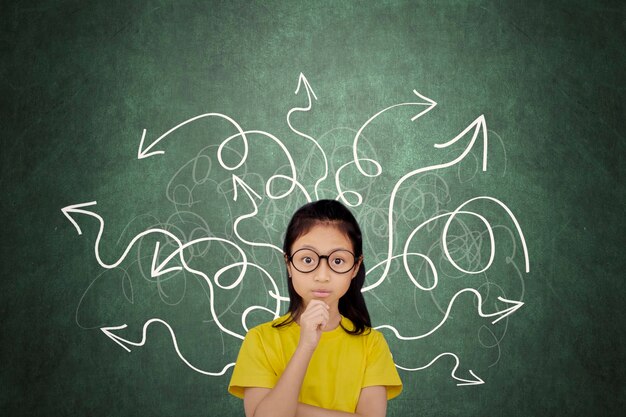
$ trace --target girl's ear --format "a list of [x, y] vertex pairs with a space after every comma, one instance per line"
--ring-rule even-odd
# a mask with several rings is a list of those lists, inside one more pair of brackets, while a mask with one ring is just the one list
[[284, 254], [284, 259], [288, 273], [288, 277], [291, 278], [292, 276], [291, 266], [289, 261], [288, 258], [287, 254]]
[[353, 268], [354, 270], [354, 272], [351, 278], [352, 279], [354, 279], [358, 273], [360, 267], [363, 259], [363, 255], [361, 255], [358, 259]]

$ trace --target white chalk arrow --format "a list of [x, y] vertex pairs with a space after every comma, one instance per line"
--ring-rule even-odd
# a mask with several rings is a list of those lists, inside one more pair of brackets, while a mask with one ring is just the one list
[[484, 313], [482, 310], [482, 296], [478, 291], [472, 288], [466, 288], [459, 291], [453, 296], [448, 305], [448, 307], [444, 316], [438, 325], [426, 333], [415, 336], [402, 336], [394, 326], [388, 325], [380, 325], [375, 328], [380, 330], [384, 328], [389, 329], [394, 333], [395, 337], [401, 340], [417, 340], [429, 336], [439, 329], [446, 321], [449, 317], [452, 306], [458, 296], [466, 292], [472, 292], [478, 299], [478, 312], [480, 316], [485, 318], [498, 317], [491, 322], [494, 324], [517, 311], [524, 303], [520, 301], [509, 300], [502, 297], [498, 297], [498, 300], [510, 306], [502, 310], [492, 313]]
[[431, 366], [435, 362], [439, 359], [444, 356], [452, 356], [455, 360], [455, 365], [451, 372], [451, 377], [460, 382], [455, 385], [459, 386], [463, 386], [476, 385], [484, 384], [484, 381], [479, 377], [471, 370], [468, 370], [474, 379], [468, 379], [457, 377], [456, 372], [460, 363], [458, 356], [453, 353], [449, 352], [445, 352], [440, 354], [432, 360], [426, 365], [421, 367], [413, 368], [409, 368], [401, 366], [397, 364], [396, 365], [397, 368], [410, 372], [423, 370]]
[[[510, 209], [501, 201], [495, 198], [488, 196], [479, 196], [468, 200], [461, 204], [452, 212], [439, 214], [428, 219], [416, 227], [405, 241], [404, 250], [403, 254], [390, 257], [389, 256], [378, 264], [367, 273], [369, 277], [372, 270], [382, 265], [388, 266], [389, 262], [398, 256], [402, 256], [406, 273], [414, 284], [422, 290], [429, 291], [435, 288], [438, 283], [438, 276], [437, 272], [429, 258], [421, 254], [409, 254], [408, 250], [415, 235], [425, 226], [442, 218], [447, 218], [442, 235], [441, 241], [446, 258], [456, 269], [465, 274], [479, 274], [489, 269], [493, 262], [495, 257], [495, 240], [492, 227], [485, 217], [475, 212], [461, 209], [474, 201], [481, 200], [485, 200], [489, 202], [493, 202], [503, 208], [515, 226], [521, 242], [525, 263], [526, 272], [528, 273], [530, 268], [528, 251], [526, 242], [520, 224]], [[479, 270], [468, 270], [464, 269], [457, 264], [452, 257], [448, 249], [447, 234], [452, 220], [459, 214], [471, 215], [482, 221], [488, 233], [490, 253], [489, 259], [485, 267]], [[433, 275], [433, 284], [429, 287], [425, 287], [419, 284], [409, 268], [407, 256], [404, 255], [415, 255], [423, 257], [427, 260], [431, 268]], [[384, 272], [379, 279], [374, 283], [363, 288], [364, 292], [375, 288], [381, 284], [386, 276]]]
[[182, 254], [181, 246], [176, 250], [161, 263], [158, 262], [160, 244], [158, 240], [155, 245], [151, 267], [151, 277], [154, 278], [158, 277], [167, 273], [182, 270], [182, 266], [173, 266], [166, 269], [166, 265], [178, 254]]
[[295, 91], [296, 96], [299, 93], [301, 86], [304, 86], [306, 93], [307, 93], [308, 105], [306, 108], [294, 108], [289, 112], [294, 111], [307, 111], [311, 109], [312, 105], [312, 101], [311, 96], [316, 100], [318, 99], [310, 84], [304, 74], [300, 73], [297, 87]]
[[311, 136], [296, 129], [291, 122], [291, 117], [294, 112], [307, 112], [311, 110], [312, 106], [312, 97], [317, 100], [315, 93], [303, 73], [300, 73], [297, 87], [295, 91], [295, 95], [299, 93], [301, 87], [304, 86], [307, 96], [308, 103], [307, 107], [295, 107], [290, 110], [287, 115], [287, 123], [290, 129], [297, 135], [311, 141], [320, 152], [323, 158], [324, 164], [324, 172], [322, 176], [318, 178], [314, 186], [314, 190], [316, 199], [319, 199], [318, 189], [321, 182], [327, 178], [328, 174], [328, 160], [325, 152], [317, 140]]
[[[280, 139], [268, 132], [256, 130], [249, 130], [249, 131], [238, 133], [231, 136], [222, 141], [218, 148], [217, 155], [218, 161], [221, 167], [229, 171], [234, 171], [243, 165], [246, 161], [248, 153], [248, 138], [242, 134], [249, 135], [259, 135], [271, 140], [280, 147], [288, 161], [291, 173], [291, 177], [279, 174], [273, 175], [267, 180], [265, 188], [266, 195], [271, 199], [280, 199], [285, 197], [291, 193], [296, 187], [300, 188], [307, 199], [307, 201], [311, 201], [310, 197], [303, 186], [296, 179], [297, 176], [295, 164], [287, 148]], [[231, 141], [241, 137], [244, 147], [244, 151], [241, 156], [240, 160], [237, 164], [230, 166], [225, 163], [222, 155], [224, 148], [228, 146]], [[273, 195], [271, 191], [272, 187], [272, 182], [277, 179], [284, 179], [290, 181], [291, 185], [287, 191], [279, 195]]]
[[99, 264], [104, 268], [110, 269], [115, 268], [120, 265], [128, 254], [134, 244], [142, 238], [150, 234], [162, 234], [174, 240], [179, 247], [183, 244], [174, 234], [164, 229], [155, 228], [144, 231], [135, 236], [127, 246], [123, 253], [118, 260], [112, 263], [107, 263], [102, 260], [100, 254], [100, 244], [105, 224], [104, 219], [99, 215], [93, 211], [89, 210], [84, 210], [84, 207], [94, 206], [97, 204], [95, 200], [87, 203], [83, 203], [67, 206], [61, 209], [62, 212], [75, 227], [79, 235], [82, 235], [82, 231], [78, 224], [74, 219], [74, 215], [79, 214], [85, 215], [96, 218], [100, 224], [94, 247], [95, 256]]
[[254, 203], [254, 196], [258, 199], [262, 200], [262, 197], [243, 180], [237, 175], [233, 174], [232, 176], [234, 196], [233, 194], [233, 200], [237, 202], [238, 196], [238, 189], [241, 188], [249, 197], [250, 201]]
[[[272, 286], [272, 290], [269, 290], [269, 295], [278, 294], [278, 289], [275, 281], [267, 271], [258, 265], [248, 262], [244, 252], [234, 243], [218, 238], [200, 238], [197, 242], [209, 239], [227, 242], [237, 248], [244, 260], [240, 262], [235, 262], [224, 267], [215, 273], [213, 279], [216, 285], [221, 288], [227, 290], [235, 288], [242, 282], [248, 267], [254, 267], [261, 271], [268, 279]], [[237, 338], [243, 340], [244, 336], [236, 332], [230, 330], [221, 324], [219, 317], [215, 310], [215, 306], [214, 299], [215, 295], [212, 281], [204, 272], [192, 268], [188, 265], [183, 257], [180, 258], [184, 269], [202, 278], [206, 283], [209, 289], [209, 301], [211, 314], [214, 322], [223, 332]], [[241, 267], [243, 267], [237, 279], [232, 283], [225, 285], [220, 282], [220, 276], [231, 269]], [[280, 300], [276, 298], [275, 316], [278, 316], [280, 309]], [[196, 242], [189, 242], [195, 244]]]
[[[96, 258], [101, 266], [108, 269], [119, 266], [135, 243], [143, 237], [151, 233], [159, 233], [164, 234], [174, 240], [178, 246], [163, 262], [158, 263], [159, 242], [155, 246], [155, 252], [152, 263], [151, 272], [152, 276], [156, 277], [165, 273], [183, 268], [188, 271], [203, 278], [209, 288], [211, 314], [215, 323], [223, 332], [243, 340], [244, 336], [229, 330], [220, 323], [219, 318], [215, 311], [214, 301], [213, 284], [207, 275], [187, 265], [183, 256], [183, 251], [188, 247], [205, 241], [217, 241], [234, 247], [241, 255], [243, 261], [230, 264], [217, 271], [214, 276], [215, 283], [222, 289], [232, 289], [241, 283], [249, 266], [261, 268], [248, 262], [244, 251], [237, 245], [225, 239], [214, 237], [202, 237], [183, 244], [175, 235], [166, 230], [160, 229], [151, 229], [143, 232], [134, 237], [118, 261], [112, 264], [108, 264], [102, 261], [99, 252], [99, 247], [104, 227], [104, 219], [94, 212], [82, 209], [96, 204], [95, 200], [92, 202], [72, 205], [63, 208], [62, 212], [75, 227], [78, 233], [83, 234], [80, 228], [72, 216], [76, 214], [84, 214], [95, 218], [101, 223], [94, 247]], [[241, 267], [240, 274], [234, 282], [228, 285], [222, 285], [219, 277], [231, 269]], [[125, 327], [126, 326], [103, 328], [103, 332], [113, 340], [120, 344], [121, 339], [112, 336], [111, 330], [117, 330]], [[182, 266], [177, 266], [166, 268], [166, 265], [176, 256], [178, 256]], [[277, 286], [271, 277], [266, 271], [262, 270], [272, 283], [274, 294], [278, 294]], [[279, 301], [277, 299], [276, 316], [279, 310]]]
[[[388, 245], [388, 253], [383, 273], [377, 282], [382, 282], [386, 277], [390, 268], [393, 251], [394, 232], [393, 228], [394, 210], [395, 198], [403, 183], [413, 176], [426, 172], [450, 167], [462, 161], [470, 152], [474, 146], [480, 133], [482, 132], [483, 146], [483, 171], [486, 171], [487, 165], [487, 146], [488, 140], [486, 122], [483, 114], [481, 115], [456, 136], [447, 142], [442, 144], [435, 144], [435, 148], [443, 148], [451, 146], [472, 131], [471, 139], [468, 144], [461, 154], [451, 161], [419, 168], [404, 175], [394, 186], [390, 196], [388, 215], [388, 228], [389, 232]], [[356, 146], [355, 149], [354, 147], [356, 156]]]
[[[160, 263], [157, 262], [159, 245], [157, 242], [153, 259], [151, 273], [153, 278], [175, 270], [180, 270], [184, 268], [189, 271], [192, 272], [186, 265], [182, 256], [184, 250], [194, 245], [209, 242], [217, 242], [228, 245], [236, 249], [242, 258], [242, 263], [232, 264], [219, 270], [216, 274], [215, 279], [218, 280], [219, 278], [226, 270], [234, 268], [236, 266], [242, 266], [242, 270], [236, 282], [236, 286], [243, 278], [249, 264], [245, 252], [236, 244], [226, 239], [220, 238], [218, 237], [206, 236], [181, 244], [173, 251]], [[164, 268], [175, 256], [178, 256], [183, 266], [175, 266], [168, 268]], [[207, 280], [210, 286], [210, 281]]]
[[374, 177], [380, 174], [381, 170], [379, 169], [377, 173], [373, 174], [368, 174], [362, 169], [358, 155], [358, 141], [364, 129], [374, 120], [382, 114], [394, 108], [405, 106], [426, 106], [426, 108], [411, 118], [411, 121], [414, 121], [427, 113], [435, 107], [437, 103], [431, 99], [420, 94], [417, 90], [413, 90], [414, 94], [423, 101], [417, 102], [409, 102], [396, 104], [381, 110], [369, 118], [356, 133], [353, 143], [353, 158], [356, 166], [361, 173], [363, 175], [367, 177]]
[[[236, 244], [228, 240], [217, 237], [202, 237], [186, 243], [174, 251], [157, 267], [153, 267], [153, 276], [157, 276], [172, 269], [172, 268], [165, 269], [164, 266], [174, 257], [178, 255], [183, 269], [201, 278], [206, 283], [209, 290], [209, 303], [211, 315], [215, 323], [221, 331], [232, 336], [243, 340], [244, 336], [227, 328], [220, 322], [220, 318], [215, 309], [215, 294], [213, 285], [213, 281], [220, 288], [228, 290], [235, 288], [242, 282], [246, 274], [248, 267], [255, 267], [265, 274], [270, 281], [275, 292], [278, 292], [275, 282], [271, 276], [263, 269], [254, 264], [248, 262], [245, 252]], [[212, 281], [204, 272], [194, 269], [187, 264], [182, 252], [187, 248], [195, 244], [214, 241], [229, 245], [237, 250], [242, 258], [242, 262], [234, 262], [219, 269], [215, 274]], [[225, 273], [232, 269], [241, 267], [241, 270], [237, 278], [231, 284], [223, 285], [220, 281], [220, 277]], [[279, 307], [279, 302], [277, 299], [276, 306], [276, 315], [278, 315]]]
[[82, 208], [92, 206], [97, 204], [96, 200], [91, 202], [75, 204], [73, 205], [67, 206], [61, 209], [63, 213], [69, 221], [73, 224], [77, 231], [78, 235], [82, 235], [82, 230], [78, 224], [71, 215], [73, 213], [79, 213], [88, 215], [96, 218], [102, 220], [100, 216], [91, 211], [86, 210], [82, 210]]
[[210, 117], [216, 117], [224, 119], [230, 122], [244, 139], [244, 145], [245, 147], [244, 154], [247, 155], [247, 142], [245, 139], [245, 133], [237, 122], [229, 116], [219, 113], [205, 113], [191, 118], [180, 123], [163, 134], [153, 141], [151, 144], [144, 148], [144, 143], [146, 136], [147, 130], [143, 128], [143, 131], [138, 150], [137, 159], [142, 159], [159, 154], [164, 154], [164, 151], [158, 150], [151, 151], [157, 144], [170, 134], [183, 126], [193, 122], [199, 119]]
[[233, 200], [237, 202], [238, 196], [238, 189], [242, 189], [248, 197], [254, 208], [252, 212], [238, 217], [233, 224], [233, 230], [236, 236], [243, 242], [251, 246], [264, 247], [268, 247], [278, 251], [280, 253], [282, 253], [282, 249], [274, 245], [267, 243], [252, 242], [245, 239], [239, 234], [238, 227], [240, 222], [246, 219], [254, 217], [258, 214], [258, 206], [255, 199], [262, 199], [262, 197], [257, 193], [241, 178], [233, 174], [232, 178], [233, 182], [234, 193]]
[[176, 351], [181, 360], [190, 368], [199, 373], [210, 376], [220, 376], [225, 374], [227, 370], [235, 365], [234, 363], [228, 363], [220, 372], [212, 372], [200, 369], [191, 364], [182, 354], [180, 351], [174, 331], [168, 323], [158, 318], [152, 318], [145, 323], [143, 327], [143, 332], [141, 341], [137, 342], [133, 342], [122, 337], [113, 332], [116, 331], [127, 328], [126, 324], [120, 326], [104, 327], [99, 329], [108, 337], [127, 351], [131, 351], [128, 346], [135, 346], [139, 347], [145, 345], [147, 338], [146, 334], [148, 326], [153, 323], [161, 323], [168, 329], [171, 336]]

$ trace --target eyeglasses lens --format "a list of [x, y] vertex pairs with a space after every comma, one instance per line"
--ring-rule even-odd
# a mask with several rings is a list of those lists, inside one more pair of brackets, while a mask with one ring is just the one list
[[[308, 249], [300, 249], [293, 254], [292, 258], [292, 262], [295, 268], [301, 272], [311, 272], [319, 266], [320, 260], [320, 256], [315, 251]], [[350, 270], [354, 265], [355, 260], [354, 256], [351, 252], [344, 250], [339, 250], [331, 253], [326, 259], [330, 268], [337, 273], [344, 273]]]

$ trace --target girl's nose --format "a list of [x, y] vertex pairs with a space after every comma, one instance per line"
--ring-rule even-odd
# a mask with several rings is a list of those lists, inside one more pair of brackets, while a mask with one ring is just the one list
[[330, 280], [330, 275], [331, 271], [327, 261], [325, 258], [324, 260], [320, 260], [320, 264], [316, 270], [315, 273], [315, 280], [318, 281], [322, 282], [326, 282]]

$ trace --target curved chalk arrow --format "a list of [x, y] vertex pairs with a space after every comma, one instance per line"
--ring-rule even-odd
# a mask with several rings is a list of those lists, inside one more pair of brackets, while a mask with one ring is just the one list
[[427, 106], [426, 108], [411, 118], [411, 121], [414, 121], [434, 108], [438, 104], [431, 99], [420, 94], [417, 90], [413, 90], [413, 93], [425, 102], [411, 102], [396, 104], [379, 111], [367, 120], [356, 133], [353, 144], [353, 158], [357, 167], [361, 174], [367, 177], [374, 177], [380, 175], [382, 169], [379, 163], [375, 161], [375, 165], [377, 165], [378, 171], [376, 174], [367, 174], [362, 168], [359, 159], [357, 150], [358, 146], [358, 141], [363, 131], [372, 121], [385, 112], [397, 107], [406, 106]]
[[294, 128], [291, 122], [291, 115], [295, 112], [307, 112], [311, 110], [312, 106], [312, 101], [311, 97], [314, 97], [317, 101], [317, 97], [303, 73], [300, 73], [298, 84], [295, 93], [296, 95], [300, 90], [301, 86], [304, 86], [307, 95], [308, 103], [307, 107], [295, 107], [290, 110], [287, 115], [287, 123], [289, 127], [295, 134], [313, 142], [322, 155], [324, 163], [324, 173], [316, 182], [314, 186], [315, 198], [319, 199], [318, 189], [319, 185], [328, 175], [328, 160], [325, 152], [318, 142], [312, 137]]
[[[419, 225], [414, 229], [405, 241], [404, 251], [402, 255], [397, 255], [387, 258], [368, 271], [368, 275], [375, 268], [383, 264], [387, 265], [390, 260], [400, 256], [402, 256], [406, 272], [413, 283], [422, 290], [427, 291], [434, 289], [437, 285], [438, 281], [438, 275], [428, 257], [424, 255], [419, 255], [428, 260], [431, 265], [431, 269], [434, 273], [433, 284], [429, 287], [424, 287], [418, 283], [410, 270], [406, 258], [403, 254], [409, 254], [407, 251], [414, 237], [423, 227], [444, 217], [448, 217], [445, 224], [441, 240], [446, 258], [457, 270], [467, 274], [477, 274], [482, 273], [488, 269], [493, 262], [495, 255], [495, 241], [492, 228], [486, 218], [479, 214], [474, 212], [461, 209], [473, 201], [480, 200], [485, 200], [494, 202], [504, 209], [515, 225], [518, 234], [521, 241], [525, 262], [525, 270], [528, 274], [530, 266], [528, 250], [524, 235], [518, 221], [510, 209], [501, 201], [492, 197], [486, 196], [478, 196], [470, 199], [461, 204], [452, 212], [439, 214], [430, 218]], [[473, 215], [483, 222], [487, 229], [490, 241], [490, 255], [488, 263], [483, 269], [476, 271], [465, 270], [455, 263], [449, 252], [447, 241], [447, 235], [449, 227], [453, 219], [460, 214]], [[363, 291], [368, 291], [380, 285], [386, 276], [383, 274], [376, 282], [364, 288]]]
[[482, 308], [482, 296], [478, 291], [472, 288], [466, 288], [459, 291], [453, 296], [448, 305], [448, 307], [444, 316], [440, 323], [428, 332], [417, 336], [404, 336], [400, 334], [396, 328], [390, 325], [382, 325], [375, 327], [379, 330], [385, 328], [389, 329], [394, 333], [395, 337], [401, 340], [415, 340], [429, 336], [441, 327], [449, 317], [452, 306], [457, 297], [463, 293], [470, 292], [474, 294], [478, 299], [478, 312], [480, 316], [485, 318], [490, 317], [499, 317], [491, 322], [494, 324], [518, 310], [524, 303], [520, 301], [510, 300], [498, 296], [498, 300], [507, 304], [511, 304], [511, 306], [503, 310], [492, 313], [483, 313]]
[[148, 146], [144, 148], [144, 143], [147, 131], [144, 128], [139, 146], [137, 155], [137, 159], [142, 159], [159, 154], [164, 154], [163, 150], [149, 152], [154, 147], [167, 136], [181, 127], [202, 118], [213, 117], [223, 118], [228, 121], [237, 129], [239, 133], [244, 139], [244, 155], [247, 155], [248, 150], [247, 146], [247, 142], [245, 139], [245, 133], [236, 121], [228, 116], [220, 113], [207, 113], [196, 116], [185, 121], [172, 128], [156, 139]]
[[233, 230], [236, 236], [243, 242], [251, 246], [264, 247], [268, 247], [276, 250], [282, 254], [282, 249], [272, 244], [266, 243], [257, 243], [246, 240], [239, 235], [238, 228], [239, 223], [243, 220], [256, 216], [258, 212], [258, 206], [255, 200], [255, 196], [258, 200], [263, 198], [257, 193], [243, 180], [239, 177], [233, 174], [232, 176], [234, 193], [233, 200], [237, 202], [238, 196], [238, 189], [242, 189], [248, 197], [254, 208], [253, 212], [237, 217], [233, 225]]
[[438, 148], [444, 148], [452, 145], [473, 130], [472, 136], [469, 143], [462, 153], [456, 158], [449, 162], [423, 167], [405, 174], [394, 186], [390, 198], [388, 214], [388, 228], [389, 232], [388, 245], [388, 255], [386, 261], [384, 270], [378, 282], [380, 282], [385, 279], [389, 271], [391, 258], [393, 251], [393, 213], [395, 198], [401, 186], [405, 181], [414, 176], [422, 173], [452, 166], [463, 160], [473, 147], [481, 130], [484, 144], [483, 149], [483, 172], [487, 167], [487, 129], [484, 114], [476, 119], [454, 138], [447, 142], [442, 144], [433, 145]]
[[409, 368], [401, 366], [397, 364], [396, 365], [397, 368], [410, 372], [423, 370], [431, 366], [435, 362], [439, 359], [444, 356], [452, 356], [455, 360], [455, 365], [451, 372], [451, 377], [460, 382], [455, 385], [459, 386], [463, 386], [476, 385], [484, 384], [484, 381], [479, 377], [471, 370], [468, 370], [470, 374], [475, 378], [473, 379], [466, 379], [456, 376], [456, 372], [459, 366], [460, 362], [458, 356], [453, 353], [449, 352], [445, 352], [440, 354], [432, 360], [426, 365], [421, 367], [415, 368]]
[[[209, 289], [209, 298], [210, 312], [214, 322], [223, 332], [232, 336], [243, 340], [244, 336], [228, 329], [220, 322], [219, 317], [215, 310], [215, 297], [213, 283], [209, 277], [203, 272], [190, 267], [182, 255], [183, 250], [193, 245], [204, 242], [215, 241], [228, 244], [235, 248], [239, 253], [243, 260], [239, 262], [235, 262], [219, 269], [213, 277], [215, 284], [222, 289], [230, 290], [236, 287], [243, 281], [248, 267], [253, 267], [259, 269], [268, 279], [272, 283], [273, 290], [268, 291], [270, 295], [278, 293], [278, 288], [273, 278], [266, 270], [259, 266], [248, 261], [245, 252], [236, 244], [228, 240], [217, 237], [205, 237], [192, 240], [182, 245], [174, 251], [156, 268], [156, 272], [153, 272], [153, 277], [168, 272], [173, 268], [164, 269], [165, 265], [176, 256], [180, 255], [182, 267], [187, 271], [202, 278], [206, 283]], [[241, 267], [240, 275], [231, 283], [226, 285], [220, 284], [220, 277], [229, 270]], [[277, 318], [280, 308], [280, 300], [276, 299], [275, 315]], [[158, 247], [155, 252], [158, 252]]]
[[202, 374], [212, 376], [219, 376], [224, 375], [227, 370], [235, 365], [235, 363], [229, 363], [220, 372], [211, 372], [200, 369], [194, 366], [184, 357], [180, 351], [174, 331], [168, 323], [158, 318], [152, 318], [145, 323], [143, 327], [142, 339], [138, 342], [132, 342], [117, 335], [112, 331], [124, 329], [128, 326], [125, 324], [120, 326], [104, 327], [99, 329], [108, 337], [127, 351], [131, 351], [127, 345], [138, 346], [138, 347], [143, 346], [146, 342], [147, 337], [146, 334], [148, 326], [153, 323], [161, 323], [168, 329], [172, 338], [173, 344], [176, 351], [181, 360], [189, 367], [195, 371]]
[[104, 268], [110, 269], [115, 268], [120, 265], [128, 254], [134, 244], [142, 238], [150, 234], [162, 234], [170, 238], [176, 242], [179, 247], [183, 245], [179, 238], [172, 233], [164, 229], [155, 228], [144, 231], [135, 236], [127, 246], [123, 253], [118, 260], [110, 264], [103, 261], [100, 256], [99, 249], [100, 243], [103, 233], [105, 223], [102, 217], [93, 211], [82, 209], [85, 207], [96, 205], [96, 201], [86, 203], [82, 203], [68, 206], [61, 209], [62, 212], [75, 227], [79, 235], [82, 235], [82, 230], [72, 216], [72, 214], [84, 214], [96, 218], [100, 224], [94, 247], [95, 256], [99, 264]]
[[[157, 256], [159, 247], [159, 242], [156, 243], [155, 254], [153, 260], [152, 277], [157, 277], [173, 270], [179, 270], [183, 268], [188, 269], [182, 255], [183, 251], [189, 247], [200, 243], [216, 241], [227, 244], [235, 248], [242, 257], [243, 261], [239, 263], [229, 265], [216, 272], [215, 279], [218, 280], [220, 276], [228, 270], [233, 268], [236, 266], [242, 266], [242, 269], [233, 286], [235, 286], [239, 284], [245, 275], [249, 263], [245, 252], [236, 244], [226, 239], [208, 236], [206, 237], [198, 238], [181, 245], [169, 254], [164, 261], [157, 265], [155, 260]], [[165, 269], [165, 267], [175, 256], [179, 256], [183, 265], [183, 267], [178, 266]]]
[[[245, 135], [257, 134], [270, 139], [280, 147], [288, 161], [289, 167], [291, 171], [291, 176], [279, 175], [274, 175], [269, 178], [265, 185], [266, 195], [272, 199], [280, 199], [285, 197], [291, 193], [296, 186], [300, 188], [309, 202], [312, 200], [302, 185], [296, 180], [297, 174], [295, 164], [287, 148], [282, 141], [272, 134], [264, 131], [256, 130], [250, 130], [235, 134], [223, 140], [218, 149], [217, 155], [220, 166], [228, 171], [232, 171], [242, 166], [245, 162], [247, 158], [248, 140]], [[245, 150], [239, 162], [233, 166], [228, 166], [224, 161], [222, 157], [223, 148], [231, 141], [239, 137], [242, 138], [245, 146]], [[291, 185], [287, 191], [279, 195], [273, 195], [271, 192], [271, 183], [278, 178], [290, 180]]]

